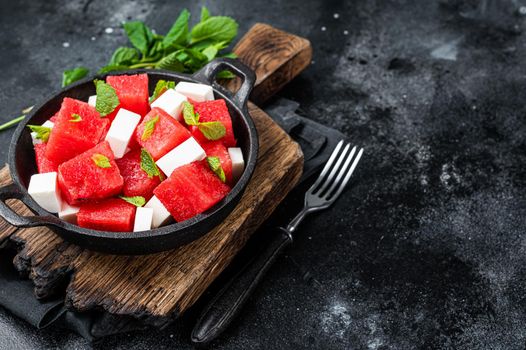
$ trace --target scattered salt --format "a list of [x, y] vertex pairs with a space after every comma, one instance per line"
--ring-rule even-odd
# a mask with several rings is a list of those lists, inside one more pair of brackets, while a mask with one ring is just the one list
[[324, 26], [322, 26], [321, 29], [321, 31], [326, 31], [327, 28]]
[[94, 37], [93, 35], [91, 38], [91, 41], [95, 41], [96, 39], [95, 35]]
[[63, 42], [62, 45], [65, 49], [66, 48], [70, 47], [70, 43], [68, 42]]
[[336, 20], [337, 19], [341, 16], [337, 13], [334, 13], [333, 16]]
[[110, 34], [114, 32], [114, 29], [110, 27], [108, 27], [105, 29], [105, 33]]
[[344, 30], [343, 33], [344, 35], [348, 35], [349, 34], [348, 30]]

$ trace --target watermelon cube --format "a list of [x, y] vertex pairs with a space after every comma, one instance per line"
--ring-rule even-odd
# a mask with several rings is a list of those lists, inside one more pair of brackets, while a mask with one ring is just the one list
[[[200, 102], [194, 105], [195, 112], [199, 115], [199, 121], [204, 122], [219, 121], [225, 126], [226, 132], [225, 136], [219, 140], [227, 147], [236, 147], [236, 142], [233, 129], [232, 122], [229, 112], [224, 99], [219, 99], [210, 101]], [[190, 129], [193, 136], [199, 143], [203, 143], [209, 141], [201, 132], [197, 126], [190, 126]]]
[[[218, 157], [220, 161], [223, 170], [225, 174], [227, 184], [232, 184], [232, 178], [233, 180], [232, 171], [232, 161], [229, 154], [228, 150], [220, 140], [218, 141], [208, 142], [201, 145], [205, 152], [208, 157]], [[206, 163], [206, 159], [202, 161]]]
[[[190, 138], [190, 132], [179, 122], [161, 109], [159, 108], [153, 108], [144, 118], [142, 122], [138, 126], [136, 130], [136, 141], [149, 152], [154, 160], [157, 160], [183, 142]], [[154, 129], [149, 133], [145, 133], [145, 130], [149, 125], [151, 129], [152, 124]], [[153, 122], [154, 118], [156, 118], [158, 122]]]
[[119, 108], [123, 108], [130, 111], [138, 114], [142, 117], [148, 113], [149, 109], [149, 105], [148, 78], [147, 74], [139, 74], [135, 75], [120, 75], [108, 76], [105, 81], [114, 88], [119, 99], [120, 105], [108, 116], [111, 120], [115, 116]]
[[217, 176], [205, 165], [201, 162], [195, 162], [175, 169], [167, 180], [163, 181], [154, 191], [155, 195], [171, 214], [177, 222], [181, 222], [207, 210], [221, 200], [230, 190], [229, 186], [221, 182]]
[[122, 189], [124, 181], [114, 160], [114, 156], [108, 142], [105, 141], [91, 149], [62, 164], [58, 168], [58, 180], [61, 191], [66, 201], [71, 205], [80, 204], [85, 202], [96, 201], [110, 197], [120, 193]]
[[120, 159], [116, 159], [116, 163], [124, 180], [124, 183], [122, 191], [123, 195], [128, 197], [139, 196], [143, 196], [148, 201], [153, 195], [153, 189], [161, 182], [158, 176], [150, 178], [146, 172], [141, 167], [141, 158], [140, 160], [141, 150], [137, 149], [129, 152]]
[[35, 155], [38, 172], [40, 173], [57, 172], [58, 168], [58, 164], [48, 159], [45, 154], [46, 152], [46, 143], [35, 144], [34, 147]]
[[[46, 156], [49, 160], [58, 164], [62, 163], [94, 147], [104, 136], [109, 126], [110, 121], [101, 117], [96, 109], [81, 101], [69, 98], [64, 98], [48, 140], [46, 151]], [[76, 120], [72, 115], [80, 116], [80, 121]]]
[[86, 228], [104, 231], [123, 232], [128, 232], [133, 231], [136, 209], [137, 207], [119, 198], [111, 198], [101, 202], [82, 205], [77, 215], [77, 222], [79, 226]]

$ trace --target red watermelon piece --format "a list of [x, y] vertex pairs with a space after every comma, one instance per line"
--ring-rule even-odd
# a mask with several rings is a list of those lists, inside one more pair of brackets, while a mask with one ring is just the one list
[[138, 114], [144, 117], [148, 112], [150, 107], [149, 106], [148, 78], [147, 74], [139, 74], [135, 75], [120, 75], [108, 76], [105, 81], [114, 88], [119, 99], [120, 105], [108, 116], [112, 121], [120, 107]]
[[[63, 101], [50, 134], [46, 149], [46, 156], [49, 160], [58, 164], [62, 163], [94, 147], [104, 137], [109, 125], [110, 121], [100, 117], [100, 114], [85, 102], [65, 97]], [[80, 115], [82, 120], [78, 122], [71, 122], [73, 113]]]
[[[154, 160], [157, 160], [177, 146], [188, 139], [191, 135], [189, 131], [179, 122], [161, 109], [157, 108], [153, 108], [138, 126], [136, 130], [136, 141], [151, 154]], [[158, 120], [155, 124], [152, 134], [145, 141], [142, 137], [146, 126], [149, 121], [158, 117]]]
[[[60, 189], [66, 201], [71, 205], [80, 204], [85, 202], [96, 201], [110, 197], [119, 194], [122, 189], [124, 181], [114, 160], [114, 156], [108, 142], [104, 141], [95, 147], [62, 164], [58, 168], [58, 181]], [[105, 168], [99, 167], [92, 158], [95, 154], [104, 156], [108, 158], [110, 167]]]
[[79, 226], [86, 228], [104, 231], [123, 232], [129, 232], [133, 231], [136, 210], [135, 206], [119, 198], [111, 198], [101, 202], [82, 205], [77, 215], [77, 222]]
[[[216, 141], [208, 142], [201, 145], [205, 152], [207, 157], [214, 156], [219, 158], [222, 167], [225, 174], [227, 184], [232, 184], [232, 161], [228, 152], [228, 150], [220, 140]], [[202, 161], [207, 164], [206, 159]]]
[[45, 155], [46, 151], [46, 143], [35, 144], [34, 147], [35, 155], [38, 171], [40, 173], [56, 172], [58, 169], [58, 164], [49, 160]]
[[195, 162], [175, 169], [168, 179], [162, 182], [154, 191], [155, 196], [161, 201], [176, 221], [181, 222], [207, 210], [221, 200], [230, 190], [229, 186], [221, 182], [217, 176], [206, 166], [201, 162]]
[[124, 183], [122, 191], [123, 195], [128, 197], [139, 196], [143, 196], [148, 201], [153, 195], [153, 189], [161, 182], [158, 176], [150, 178], [146, 172], [141, 167], [141, 163], [140, 159], [141, 149], [131, 151], [124, 155], [121, 159], [117, 159], [116, 163], [124, 180]]
[[[229, 112], [224, 99], [217, 99], [219, 100], [206, 101], [194, 104], [195, 112], [199, 114], [199, 121], [204, 122], [219, 121], [226, 127], [226, 133], [224, 137], [219, 140], [227, 147], [236, 147], [236, 142], [233, 129], [232, 122]], [[190, 126], [190, 129], [193, 136], [200, 144], [208, 141], [200, 131], [197, 126]]]

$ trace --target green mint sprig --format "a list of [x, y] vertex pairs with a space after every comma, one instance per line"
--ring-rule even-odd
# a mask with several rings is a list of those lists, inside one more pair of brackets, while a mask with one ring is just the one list
[[[107, 65], [100, 69], [99, 73], [142, 68], [163, 69], [187, 73], [194, 73], [216, 57], [235, 57], [234, 53], [222, 53], [237, 35], [238, 29], [238, 23], [229, 16], [211, 16], [209, 11], [206, 7], [202, 7], [199, 22], [190, 29], [190, 12], [185, 9], [181, 12], [169, 31], [164, 35], [156, 34], [144, 23], [140, 21], [131, 21], [123, 23], [123, 27], [131, 46], [121, 46], [114, 51]], [[69, 84], [87, 75], [86, 68], [79, 67], [65, 72], [64, 83]], [[228, 71], [220, 72], [219, 78], [234, 78], [233, 74]]]

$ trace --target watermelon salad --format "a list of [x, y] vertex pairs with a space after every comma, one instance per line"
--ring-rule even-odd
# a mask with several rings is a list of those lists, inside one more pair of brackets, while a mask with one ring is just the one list
[[244, 159], [241, 149], [237, 147], [231, 116], [224, 99], [214, 99], [212, 86], [186, 82], [159, 81], [152, 96], [148, 95], [148, 74], [108, 76], [105, 81], [95, 81], [97, 94], [84, 101], [65, 97], [58, 112], [41, 125], [30, 125], [38, 173], [31, 176], [28, 192], [41, 207], [64, 220], [84, 228], [117, 232], [146, 231], [175, 221], [182, 222], [208, 210], [227, 195], [244, 170]]

